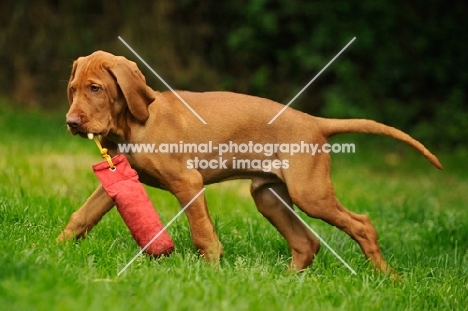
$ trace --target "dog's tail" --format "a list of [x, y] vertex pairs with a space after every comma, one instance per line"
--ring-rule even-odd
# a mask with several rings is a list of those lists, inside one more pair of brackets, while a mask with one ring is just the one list
[[317, 118], [319, 123], [319, 127], [325, 137], [330, 137], [337, 134], [346, 133], [365, 133], [385, 135], [404, 142], [408, 144], [414, 148], [430, 161], [433, 165], [442, 170], [443, 167], [435, 155], [434, 155], [421, 143], [402, 131], [397, 129], [372, 120], [362, 119], [335, 119]]

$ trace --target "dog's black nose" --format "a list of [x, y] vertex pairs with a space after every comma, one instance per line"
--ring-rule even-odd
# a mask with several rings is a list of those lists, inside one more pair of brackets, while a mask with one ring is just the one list
[[71, 128], [76, 128], [80, 126], [81, 124], [81, 117], [76, 115], [71, 115], [66, 117], [66, 121], [67, 125]]

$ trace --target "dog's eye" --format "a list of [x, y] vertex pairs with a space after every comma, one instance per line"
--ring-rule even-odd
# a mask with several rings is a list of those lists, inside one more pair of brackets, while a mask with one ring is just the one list
[[101, 87], [97, 85], [91, 85], [90, 88], [91, 92], [99, 92], [101, 89]]

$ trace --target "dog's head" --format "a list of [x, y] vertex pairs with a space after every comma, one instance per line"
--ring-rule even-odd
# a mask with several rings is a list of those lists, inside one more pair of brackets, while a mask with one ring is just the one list
[[97, 51], [88, 56], [79, 58], [74, 62], [68, 86], [68, 98], [70, 105], [66, 118], [69, 131], [74, 135], [78, 134], [82, 137], [96, 135], [101, 135], [105, 137], [110, 134], [119, 136], [119, 132], [125, 125], [121, 123], [134, 122], [145, 124], [149, 116], [148, 107], [155, 99], [153, 90], [146, 85], [145, 78], [135, 63], [130, 61], [123, 57], [101, 51]]

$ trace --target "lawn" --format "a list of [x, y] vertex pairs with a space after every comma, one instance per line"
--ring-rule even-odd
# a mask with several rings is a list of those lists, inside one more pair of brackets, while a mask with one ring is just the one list
[[[34, 112], [19, 112], [2, 105], [0, 110], [0, 305], [2, 310], [354, 310], [463, 310], [468, 304], [468, 211], [466, 204], [468, 189], [467, 149], [448, 150], [436, 152], [447, 170], [439, 171], [404, 144], [362, 135], [343, 135], [339, 141], [356, 142], [356, 154], [333, 154], [333, 178], [337, 195], [341, 202], [351, 210], [369, 215], [378, 231], [383, 254], [401, 276], [401, 282], [395, 283], [386, 276], [374, 272], [367, 264], [357, 244], [342, 232], [319, 221], [302, 216], [358, 273], [354, 276], [323, 246], [313, 266], [303, 273], [286, 274], [290, 253], [285, 242], [272, 226], [257, 212], [248, 191], [249, 183], [236, 181], [206, 187], [206, 196], [225, 254], [218, 268], [202, 261], [191, 244], [186, 217], [182, 216], [168, 229], [177, 247], [171, 257], [153, 260], [141, 255], [121, 276], [116, 274], [140, 251], [115, 209], [108, 213], [86, 239], [78, 242], [56, 243], [55, 239], [65, 225], [71, 213], [83, 203], [98, 183], [91, 169], [91, 165], [102, 160], [96, 147], [91, 141], [70, 136], [65, 129], [63, 114], [50, 114]], [[167, 223], [180, 209], [176, 200], [168, 193], [150, 188], [146, 188], [163, 221]]]

